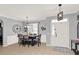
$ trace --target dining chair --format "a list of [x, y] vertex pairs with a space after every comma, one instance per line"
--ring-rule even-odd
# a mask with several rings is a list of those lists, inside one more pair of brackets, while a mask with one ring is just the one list
[[39, 34], [38, 37], [38, 47], [40, 43], [41, 46], [41, 34]]
[[24, 35], [24, 44], [26, 45], [27, 44], [29, 48], [30, 43], [30, 40], [28, 35]]
[[37, 37], [36, 35], [36, 39], [33, 40], [37, 43], [35, 44], [38, 44], [38, 48], [40, 44], [41, 46], [41, 35], [40, 33]]
[[22, 34], [18, 34], [18, 40], [19, 38], [18, 42], [19, 46], [22, 45], [23, 41], [23, 35]]

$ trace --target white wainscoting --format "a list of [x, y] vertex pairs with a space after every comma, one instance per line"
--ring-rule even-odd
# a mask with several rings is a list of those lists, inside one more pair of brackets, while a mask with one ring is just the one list
[[[3, 46], [5, 47], [12, 44], [18, 43], [18, 39], [17, 35], [11, 35], [7, 36], [7, 44]], [[46, 43], [46, 35], [42, 35], [41, 37], [41, 41], [42, 43]]]
[[46, 43], [46, 35], [41, 35], [41, 41], [42, 43]]
[[18, 42], [18, 38], [17, 35], [11, 35], [7, 36], [7, 46], [13, 44], [17, 43]]

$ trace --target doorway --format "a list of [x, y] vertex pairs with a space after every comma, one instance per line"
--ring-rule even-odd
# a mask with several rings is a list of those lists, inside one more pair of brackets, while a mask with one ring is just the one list
[[69, 31], [68, 23], [68, 19], [64, 18], [66, 19], [60, 20], [62, 21], [52, 20], [51, 25], [51, 44], [52, 46], [65, 47], [69, 48], [69, 34], [68, 29]]
[[2, 26], [3, 22], [1, 20], [0, 25], [0, 46], [4, 45], [3, 44], [3, 27]]

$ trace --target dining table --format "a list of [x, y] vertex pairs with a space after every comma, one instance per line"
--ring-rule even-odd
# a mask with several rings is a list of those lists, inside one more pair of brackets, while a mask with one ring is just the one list
[[34, 46], [37, 35], [31, 35], [30, 34], [29, 39], [31, 39], [31, 45]]
[[[29, 43], [29, 45], [34, 46], [35, 44], [35, 40], [37, 39], [38, 35], [37, 35], [31, 34], [33, 35], [28, 35]], [[24, 35], [23, 34], [23, 36], [24, 36]], [[27, 43], [27, 40], [26, 41]]]

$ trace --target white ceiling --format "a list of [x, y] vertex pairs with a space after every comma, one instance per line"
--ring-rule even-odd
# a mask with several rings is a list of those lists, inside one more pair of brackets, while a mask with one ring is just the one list
[[[10, 18], [12, 18], [16, 20], [24, 21], [27, 19], [24, 17], [28, 16], [30, 21], [33, 20], [41, 20], [49, 16], [55, 16], [58, 12], [58, 4], [4, 4], [0, 5], [0, 16], [6, 16]], [[62, 7], [63, 12], [64, 10], [64, 14], [74, 13], [75, 12], [79, 11], [79, 4], [63, 4]]]

